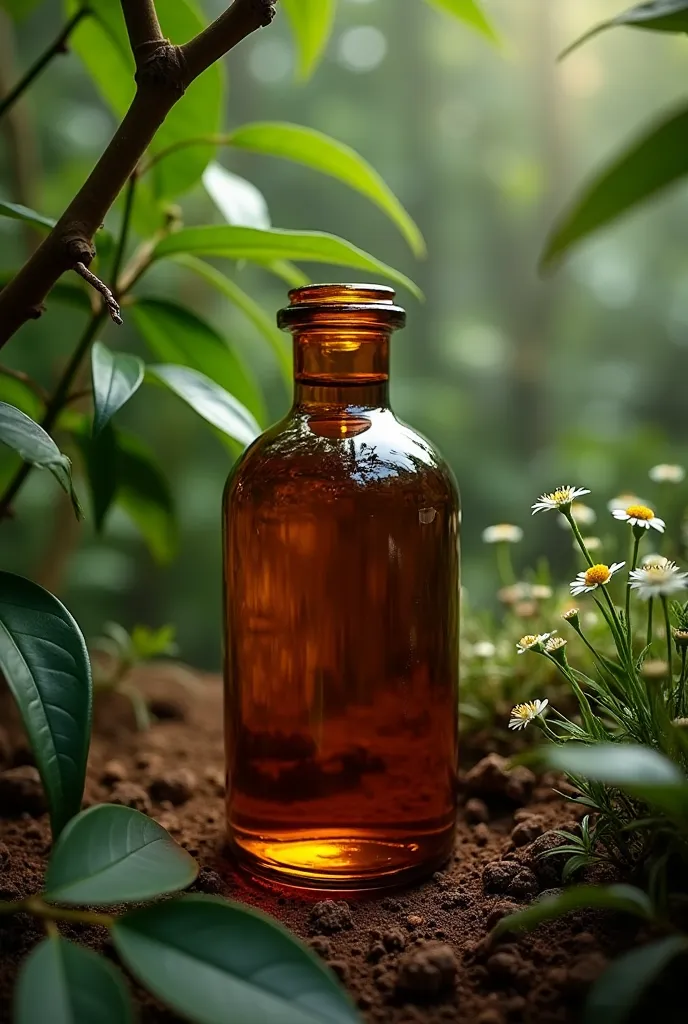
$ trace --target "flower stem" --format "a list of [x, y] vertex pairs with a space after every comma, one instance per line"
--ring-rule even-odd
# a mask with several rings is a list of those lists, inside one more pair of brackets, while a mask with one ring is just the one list
[[74, 922], [89, 925], [98, 925], [108, 928], [112, 927], [114, 919], [111, 915], [101, 914], [89, 911], [76, 910], [55, 906], [45, 903], [39, 895], [27, 898], [23, 904], [23, 908], [32, 914], [45, 920]]
[[653, 629], [653, 619], [654, 601], [652, 597], [649, 598], [648, 605], [647, 633], [646, 640], [646, 646], [649, 647], [652, 645], [654, 632]]
[[496, 554], [498, 571], [501, 582], [503, 586], [509, 586], [515, 583], [516, 579], [511, 556], [510, 544], [506, 542], [499, 542], [496, 546]]
[[580, 530], [571, 513], [570, 508], [564, 510], [563, 508], [561, 511], [571, 526], [574, 536], [587, 562], [588, 566], [592, 566], [594, 563], [586, 546]]
[[[631, 603], [631, 590], [629, 581], [626, 587], [626, 602], [625, 607], [626, 627], [629, 651], [632, 653]], [[636, 569], [641, 536], [634, 531], [633, 536], [630, 573]]]
[[666, 634], [667, 652], [668, 678], [670, 689], [673, 684], [673, 669], [672, 665], [673, 659], [673, 651], [672, 632], [667, 600], [665, 596], [661, 597], [663, 609]]

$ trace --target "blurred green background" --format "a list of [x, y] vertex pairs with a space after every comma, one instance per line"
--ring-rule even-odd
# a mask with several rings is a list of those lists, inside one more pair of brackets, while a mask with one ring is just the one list
[[[292, 40], [284, 17], [231, 54], [225, 126], [257, 120], [287, 120], [319, 129], [352, 146], [375, 166], [422, 227], [430, 257], [419, 263], [384, 215], [337, 183], [290, 164], [224, 149], [218, 157], [225, 167], [251, 180], [263, 192], [276, 227], [326, 230], [341, 235], [408, 274], [425, 291], [425, 304], [399, 294], [409, 313], [409, 328], [394, 339], [392, 400], [399, 415], [429, 436], [443, 451], [458, 477], [464, 500], [464, 578], [474, 606], [493, 600], [495, 574], [479, 535], [490, 522], [529, 523], [529, 507], [540, 492], [563, 482], [588, 486], [606, 499], [621, 490], [648, 494], [647, 469], [657, 462], [684, 462], [688, 456], [685, 409], [688, 314], [686, 223], [688, 196], [682, 187], [585, 244], [554, 276], [539, 277], [536, 265], [547, 231], [587, 174], [684, 93], [688, 45], [683, 37], [616, 30], [557, 64], [557, 53], [591, 24], [620, 10], [619, 0], [484, 0], [502, 40], [498, 48], [418, 0], [342, 0], [326, 58], [310, 83], [296, 81]], [[165, 565], [155, 561], [125, 513], [115, 508], [100, 538], [89, 519], [78, 525], [50, 475], [34, 471], [0, 537], [3, 568], [29, 575], [61, 595], [89, 637], [108, 619], [154, 626], [173, 621], [184, 660], [212, 670], [220, 664], [220, 500], [230, 463], [227, 450], [191, 411], [162, 390], [145, 389], [118, 415], [118, 422], [143, 436], [170, 480], [179, 523], [176, 556]], [[108, 142], [115, 124], [75, 54], [56, 60], [31, 92], [23, 114], [29, 164], [17, 188], [6, 138], [0, 141], [0, 196], [58, 216]], [[184, 301], [222, 330], [255, 371], [271, 422], [287, 409], [289, 398], [269, 348], [237, 310], [201, 284], [162, 265], [150, 275], [144, 293]], [[51, 302], [43, 320], [27, 325], [3, 352], [3, 360], [49, 385], [65, 362], [83, 325], [83, 314]], [[60, 3], [47, 0], [15, 31], [2, 19], [2, 91], [55, 35], [63, 20]], [[570, 539], [553, 520], [533, 522], [517, 555], [527, 562], [544, 550], [557, 562], [571, 559]], [[236, 277], [271, 315], [286, 302], [286, 286], [253, 266]], [[22, 258], [25, 235], [20, 223], [0, 219], [0, 269], [14, 267]], [[201, 188], [182, 198], [186, 222], [221, 220]], [[122, 329], [109, 324], [101, 336], [110, 347], [144, 351], [131, 316]], [[357, 275], [310, 265], [312, 280], [351, 279]], [[203, 0], [208, 17], [224, 8], [223, 0]]]

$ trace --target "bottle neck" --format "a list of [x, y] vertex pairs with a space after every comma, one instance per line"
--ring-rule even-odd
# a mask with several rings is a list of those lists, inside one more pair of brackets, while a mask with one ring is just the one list
[[294, 409], [312, 414], [320, 410], [355, 408], [360, 409], [389, 409], [389, 330], [326, 330], [321, 328], [316, 330], [303, 329], [294, 334]]

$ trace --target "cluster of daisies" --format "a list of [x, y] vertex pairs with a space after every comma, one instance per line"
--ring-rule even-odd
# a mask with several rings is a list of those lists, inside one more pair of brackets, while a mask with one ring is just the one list
[[[583, 552], [587, 565], [570, 584], [571, 595], [593, 594], [598, 605], [603, 598], [620, 635], [627, 631], [627, 646], [631, 650], [630, 613], [630, 593], [649, 603], [649, 635], [652, 628], [652, 603], [656, 598], [662, 602], [669, 632], [667, 599], [688, 589], [688, 572], [682, 571], [676, 563], [658, 554], [647, 555], [639, 564], [639, 543], [653, 531], [663, 535], [666, 525], [650, 505], [633, 495], [622, 495], [610, 502], [608, 508], [614, 519], [629, 524], [634, 539], [632, 559], [628, 575], [625, 626], [616, 612], [606, 589], [614, 577], [628, 564], [624, 561], [608, 564], [594, 562], [590, 552], [602, 547], [597, 538], [584, 538], [582, 529], [596, 522], [596, 513], [580, 500], [591, 492], [586, 488], [563, 486], [550, 493], [543, 494], [532, 507], [532, 514], [553, 510], [561, 513], [563, 525], [572, 528], [575, 542]], [[518, 654], [529, 652], [540, 653], [559, 663], [568, 670], [565, 649], [568, 641], [553, 632], [523, 636], [517, 645]], [[508, 727], [518, 731], [541, 716], [548, 706], [548, 700], [536, 700], [514, 706]], [[519, 527], [502, 524], [485, 530], [483, 538], [486, 543], [515, 543], [523, 537]], [[681, 483], [685, 477], [685, 471], [679, 466], [660, 465], [653, 468], [649, 475], [654, 482]], [[579, 632], [579, 609], [571, 608], [563, 617]], [[688, 634], [683, 630], [673, 630], [673, 639], [678, 648], [688, 645]], [[668, 672], [671, 681], [671, 658], [669, 653]], [[685, 673], [685, 652], [682, 652]]]

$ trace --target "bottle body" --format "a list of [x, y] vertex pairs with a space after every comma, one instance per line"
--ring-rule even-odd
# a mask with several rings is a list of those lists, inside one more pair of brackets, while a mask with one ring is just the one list
[[241, 863], [253, 873], [309, 887], [353, 889], [393, 884], [436, 868], [451, 853], [456, 811], [458, 672], [458, 495], [451, 474], [427, 442], [397, 420], [384, 401], [385, 386], [377, 379], [306, 384], [289, 416], [257, 441], [239, 463], [227, 484], [224, 509], [226, 726], [228, 767], [228, 814], [230, 841]]

